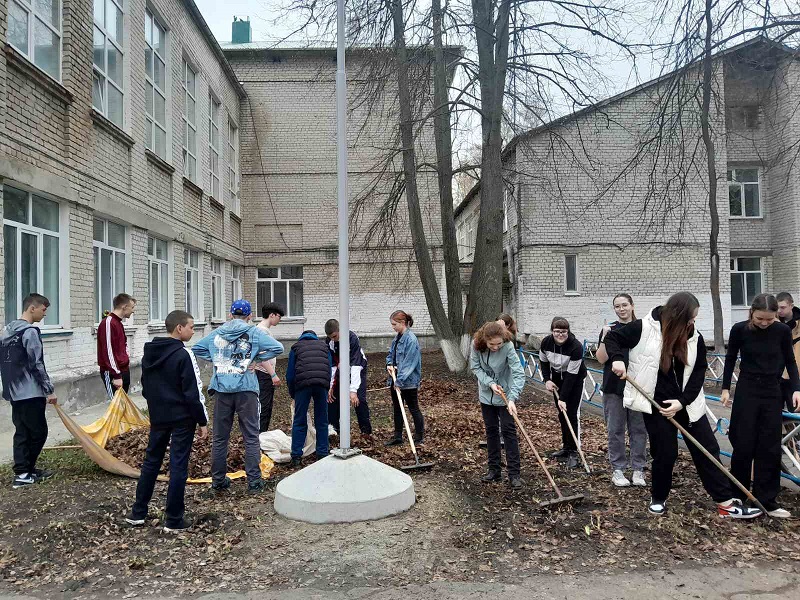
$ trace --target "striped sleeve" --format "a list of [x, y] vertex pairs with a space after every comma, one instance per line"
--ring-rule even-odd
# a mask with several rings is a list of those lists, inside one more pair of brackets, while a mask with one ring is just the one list
[[205, 404], [205, 398], [203, 394], [203, 386], [198, 365], [194, 353], [188, 348], [184, 348], [189, 358], [191, 373], [186, 373], [184, 377], [183, 386], [183, 391], [186, 399], [189, 404], [191, 413], [194, 419], [202, 426], [208, 425], [208, 413]]
[[107, 355], [108, 363], [110, 370], [114, 376], [114, 378], [118, 378], [122, 375], [115, 358], [112, 341], [113, 336], [112, 329], [112, 317], [109, 315], [105, 317], [102, 325], [105, 331], [105, 348]]

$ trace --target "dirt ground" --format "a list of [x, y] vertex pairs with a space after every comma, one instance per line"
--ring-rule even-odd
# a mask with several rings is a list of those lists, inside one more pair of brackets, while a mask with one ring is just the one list
[[[432, 471], [413, 474], [418, 504], [407, 513], [376, 522], [321, 526], [290, 521], [276, 515], [272, 507], [275, 484], [292, 470], [276, 467], [265, 495], [247, 496], [245, 482], [235, 482], [232, 496], [222, 500], [204, 498], [205, 486], [188, 486], [187, 507], [199, 523], [192, 531], [177, 536], [164, 534], [158, 527], [166, 488], [159, 483], [151, 510], [151, 527], [129, 529], [122, 520], [132, 501], [136, 482], [103, 473], [77, 451], [47, 451], [42, 463], [58, 470], [58, 477], [28, 489], [0, 488], [0, 592], [19, 592], [42, 597], [131, 597], [152, 594], [170, 596], [218, 592], [278, 591], [299, 588], [334, 590], [338, 593], [364, 587], [379, 588], [409, 585], [518, 583], [540, 575], [586, 576], [723, 565], [740, 568], [769, 562], [772, 568], [794, 568], [800, 540], [800, 521], [734, 522], [717, 518], [684, 452], [676, 469], [678, 485], [669, 499], [669, 513], [660, 519], [647, 516], [648, 489], [615, 489], [608, 480], [605, 429], [601, 419], [583, 414], [583, 444], [594, 473], [589, 475], [549, 460], [554, 476], [566, 494], [585, 493], [583, 504], [543, 513], [536, 504], [553, 496], [530, 451], [522, 445], [523, 492], [511, 493], [505, 483], [486, 485], [478, 481], [485, 471], [485, 451], [477, 446], [484, 435], [473, 377], [449, 375], [439, 354], [424, 354], [420, 399], [428, 430], [422, 459], [437, 462]], [[519, 405], [522, 419], [541, 452], [560, 446], [560, 434], [552, 402], [529, 385]], [[407, 447], [384, 449], [382, 443], [391, 433], [391, 407], [386, 389], [370, 392], [376, 443], [363, 443], [353, 418], [354, 442], [370, 455], [395, 466], [412, 462]], [[283, 387], [276, 396], [275, 426], [288, 430], [288, 398]], [[800, 497], [783, 491], [783, 505], [800, 515]], [[376, 367], [370, 369], [370, 389], [384, 385]]]

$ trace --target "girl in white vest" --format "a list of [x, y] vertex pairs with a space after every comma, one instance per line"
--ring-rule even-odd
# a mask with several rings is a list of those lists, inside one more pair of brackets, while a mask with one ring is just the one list
[[[653, 457], [650, 514], [663, 515], [666, 511], [666, 501], [672, 486], [673, 469], [678, 455], [677, 429], [666, 417], [671, 417], [685, 428], [715, 457], [719, 460], [719, 446], [707, 418], [703, 385], [707, 367], [705, 342], [694, 326], [700, 305], [696, 297], [688, 292], [680, 292], [670, 297], [665, 305], [657, 307], [644, 317], [608, 333], [605, 339], [605, 347], [614, 373], [621, 378], [631, 377], [663, 407], [655, 414], [646, 398], [629, 384], [625, 386], [623, 401], [626, 408], [642, 412], [649, 437], [651, 452]], [[760, 509], [745, 507], [738, 498], [729, 480], [700, 450], [690, 443], [688, 448], [703, 486], [717, 504], [718, 515], [723, 518], [749, 519], [761, 515]], [[630, 352], [627, 367], [624, 358], [626, 349]]]

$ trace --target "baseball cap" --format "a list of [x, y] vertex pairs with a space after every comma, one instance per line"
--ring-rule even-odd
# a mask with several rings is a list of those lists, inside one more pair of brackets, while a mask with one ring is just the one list
[[231, 306], [230, 313], [233, 315], [244, 316], [249, 316], [252, 312], [251, 304], [246, 300], [242, 299], [238, 299], [233, 302]]

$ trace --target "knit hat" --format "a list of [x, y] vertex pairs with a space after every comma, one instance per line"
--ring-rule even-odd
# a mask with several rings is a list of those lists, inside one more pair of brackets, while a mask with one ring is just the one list
[[252, 312], [251, 304], [246, 300], [242, 299], [238, 299], [231, 304], [230, 314], [238, 316], [249, 316]]

